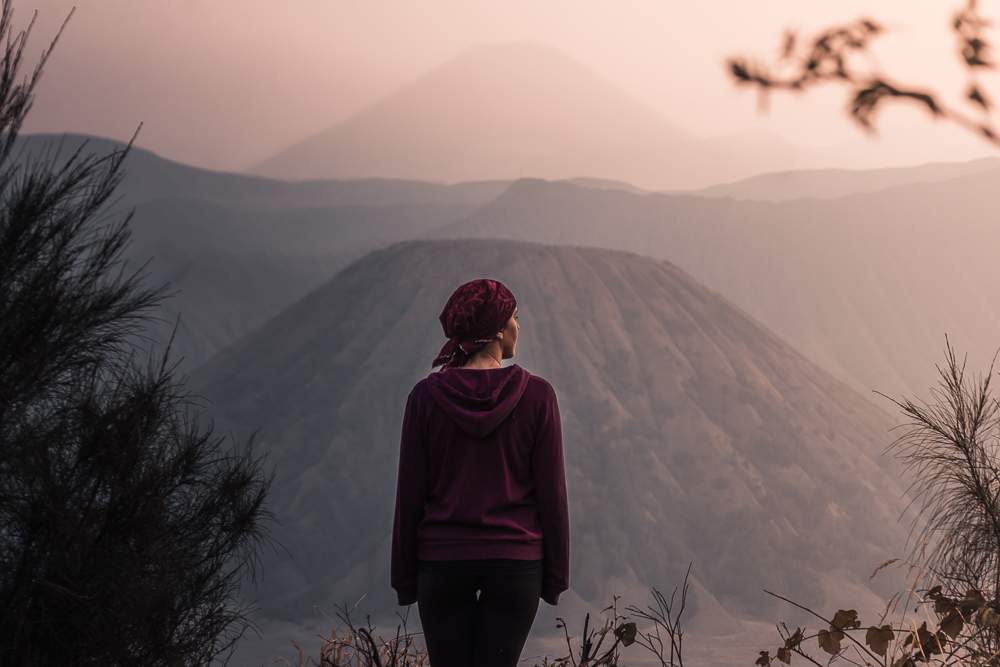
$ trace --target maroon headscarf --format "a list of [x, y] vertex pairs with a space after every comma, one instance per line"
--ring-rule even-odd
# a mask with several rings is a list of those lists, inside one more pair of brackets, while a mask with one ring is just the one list
[[499, 281], [487, 279], [478, 279], [463, 284], [451, 295], [439, 318], [448, 341], [443, 347], [432, 364], [432, 368], [443, 364], [445, 369], [461, 367], [468, 358], [494, 339], [496, 334], [502, 330], [513, 315], [516, 308], [516, 301], [512, 293]]

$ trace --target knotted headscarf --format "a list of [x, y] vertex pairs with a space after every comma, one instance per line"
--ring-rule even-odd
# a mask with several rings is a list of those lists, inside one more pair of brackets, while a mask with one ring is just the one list
[[463, 284], [451, 295], [439, 318], [445, 334], [449, 339], [433, 362], [432, 368], [441, 365], [447, 368], [461, 367], [467, 359], [493, 340], [498, 332], [502, 331], [516, 310], [516, 301], [512, 293], [499, 281], [487, 279], [478, 279]]

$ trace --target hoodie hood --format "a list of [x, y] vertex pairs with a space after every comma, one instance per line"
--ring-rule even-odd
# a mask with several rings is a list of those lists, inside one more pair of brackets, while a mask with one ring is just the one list
[[504, 368], [481, 370], [455, 368], [433, 373], [427, 377], [427, 386], [432, 397], [447, 415], [469, 436], [478, 439], [487, 437], [513, 412], [527, 386], [530, 374], [519, 366], [514, 364]]

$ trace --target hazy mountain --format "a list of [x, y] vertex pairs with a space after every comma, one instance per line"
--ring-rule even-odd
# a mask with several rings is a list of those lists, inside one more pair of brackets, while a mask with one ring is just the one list
[[253, 173], [290, 179], [380, 177], [453, 182], [492, 179], [514, 179], [528, 176], [555, 179], [583, 177], [623, 181], [648, 190], [700, 187], [768, 171], [811, 165], [812, 155], [769, 133], [753, 132], [706, 141], [685, 133], [659, 114], [569, 56], [549, 46], [532, 43], [509, 43], [474, 47], [352, 117], [273, 156], [253, 169]]
[[[181, 371], [188, 371], [330, 278], [338, 269], [371, 250], [465, 217], [508, 187], [507, 183], [470, 183], [454, 186], [409, 181], [369, 180], [295, 183], [209, 171], [165, 160], [145, 150], [133, 148], [125, 163], [126, 176], [117, 193], [120, 197], [111, 208], [121, 214], [133, 207], [132, 242], [124, 254], [134, 268], [146, 263], [151, 285], [169, 284], [173, 296], [165, 301], [149, 334], [162, 351], [181, 315], [172, 350], [173, 359], [182, 359]], [[21, 160], [34, 160], [44, 156], [66, 159], [76, 151], [106, 155], [123, 144], [111, 140], [77, 135], [30, 135], [22, 138], [18, 151]]]
[[[126, 176], [120, 189], [126, 204], [131, 205], [145, 201], [179, 197], [185, 199], [268, 208], [315, 208], [344, 206], [426, 204], [447, 205], [483, 204], [493, 199], [508, 186], [507, 182], [469, 182], [451, 186], [417, 180], [398, 180], [375, 178], [348, 180], [315, 180], [295, 183], [269, 178], [208, 170], [168, 160], [142, 148], [133, 148], [125, 164]], [[104, 155], [125, 145], [121, 142], [104, 138], [73, 134], [36, 134], [19, 136], [19, 156], [34, 158], [45, 155], [67, 157], [80, 148], [85, 153]]]
[[602, 190], [622, 190], [636, 194], [648, 194], [650, 191], [619, 181], [582, 177], [576, 177], [564, 181], [580, 187]]
[[572, 591], [565, 604], [606, 604], [612, 594], [678, 584], [689, 561], [696, 588], [704, 592], [694, 606], [741, 618], [774, 610], [762, 587], [783, 591], [811, 604], [855, 603], [873, 566], [904, 549], [905, 531], [897, 522], [902, 496], [893, 462], [881, 457], [893, 419], [825, 373], [735, 307], [670, 264], [627, 253], [492, 241], [409, 242], [369, 254], [201, 367], [191, 386], [214, 402], [212, 415], [223, 430], [244, 438], [255, 428], [257, 451], [269, 451], [277, 472], [269, 504], [284, 525], [275, 532], [294, 558], [269, 555], [259, 599], [265, 615], [298, 618], [366, 595], [365, 612], [393, 607], [387, 567], [400, 426], [406, 396], [444, 342], [436, 315], [455, 286], [476, 276], [502, 279], [518, 297], [521, 326], [516, 362], [554, 384], [563, 416], [573, 538]]
[[655, 194], [640, 196], [621, 191], [584, 190], [565, 183], [522, 181], [468, 219], [433, 232], [438, 236], [510, 239], [622, 249], [670, 260], [737, 304], [811, 359], [863, 393], [879, 390], [889, 395], [924, 395], [938, 381], [934, 365], [941, 360], [946, 333], [959, 351], [969, 351], [971, 368], [987, 368], [1000, 343], [1000, 266], [993, 255], [1000, 238], [995, 212], [1000, 209], [1000, 169], [937, 183], [915, 184], [829, 201], [808, 199], [778, 204]]
[[967, 162], [926, 164], [922, 166], [864, 170], [830, 169], [810, 169], [764, 174], [733, 183], [717, 185], [691, 192], [696, 195], [715, 198], [728, 197], [738, 200], [765, 201], [784, 201], [810, 197], [821, 199], [834, 199], [857, 193], [879, 191], [893, 186], [911, 183], [934, 183], [1000, 168], [1000, 158], [984, 158]]
[[[828, 202], [767, 204], [652, 195], [621, 182], [582, 177], [573, 181], [587, 189], [558, 184], [524, 183], [492, 203], [510, 185], [504, 181], [453, 186], [390, 180], [287, 182], [207, 171], [173, 163], [137, 148], [129, 158], [121, 205], [136, 207], [129, 258], [149, 264], [155, 282], [169, 280], [178, 294], [166, 304], [156, 338], [166, 341], [178, 311], [184, 313], [173, 351], [191, 369], [333, 275], [340, 268], [370, 250], [456, 223], [444, 236], [488, 236], [625, 249], [672, 260], [746, 309], [822, 366], [861, 391], [922, 394], [935, 379], [933, 367], [947, 333], [982, 366], [997, 348], [993, 261], [988, 252], [996, 181], [987, 171], [948, 183], [921, 185]], [[802, 172], [770, 175], [762, 182], [794, 181], [792, 189], [771, 189], [771, 193], [826, 193], [904, 178], [928, 180], [987, 167], [989, 160], [969, 163], [871, 172]], [[87, 140], [89, 148], [104, 154], [115, 142], [71, 135], [63, 139], [63, 154]], [[38, 135], [25, 139], [33, 155], [59, 137]]]
[[178, 313], [182, 314], [173, 349], [175, 358], [184, 357], [183, 369], [188, 371], [333, 276], [334, 272], [368, 251], [459, 219], [477, 207], [469, 204], [415, 204], [297, 208], [246, 207], [177, 198], [139, 202], [132, 222], [133, 242], [126, 254], [138, 264], [149, 260], [150, 280], [155, 284], [169, 283], [176, 295], [166, 301], [154, 336], [162, 344], [168, 340]]
[[361, 254], [297, 256], [256, 252], [232, 252], [213, 247], [202, 248], [180, 247], [166, 240], [158, 243], [138, 245], [130, 249], [129, 256], [137, 258], [152, 258], [146, 268], [148, 285], [169, 285], [168, 298], [164, 299], [145, 335], [153, 340], [153, 350], [160, 354], [173, 334], [170, 359], [180, 362], [179, 371], [188, 373], [226, 346], [260, 325], [289, 304], [299, 299], [314, 287], [326, 281], [340, 268]]

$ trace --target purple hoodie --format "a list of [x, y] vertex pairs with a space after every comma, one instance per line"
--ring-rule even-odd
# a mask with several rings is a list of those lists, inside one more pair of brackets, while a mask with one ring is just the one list
[[556, 605], [560, 593], [569, 587], [569, 527], [560, 421], [555, 392], [547, 382], [514, 365], [494, 370], [450, 369], [437, 372], [416, 384], [408, 399], [403, 423], [392, 547], [391, 582], [401, 606], [416, 602], [417, 559], [433, 561], [493, 559], [544, 560], [542, 599]]

